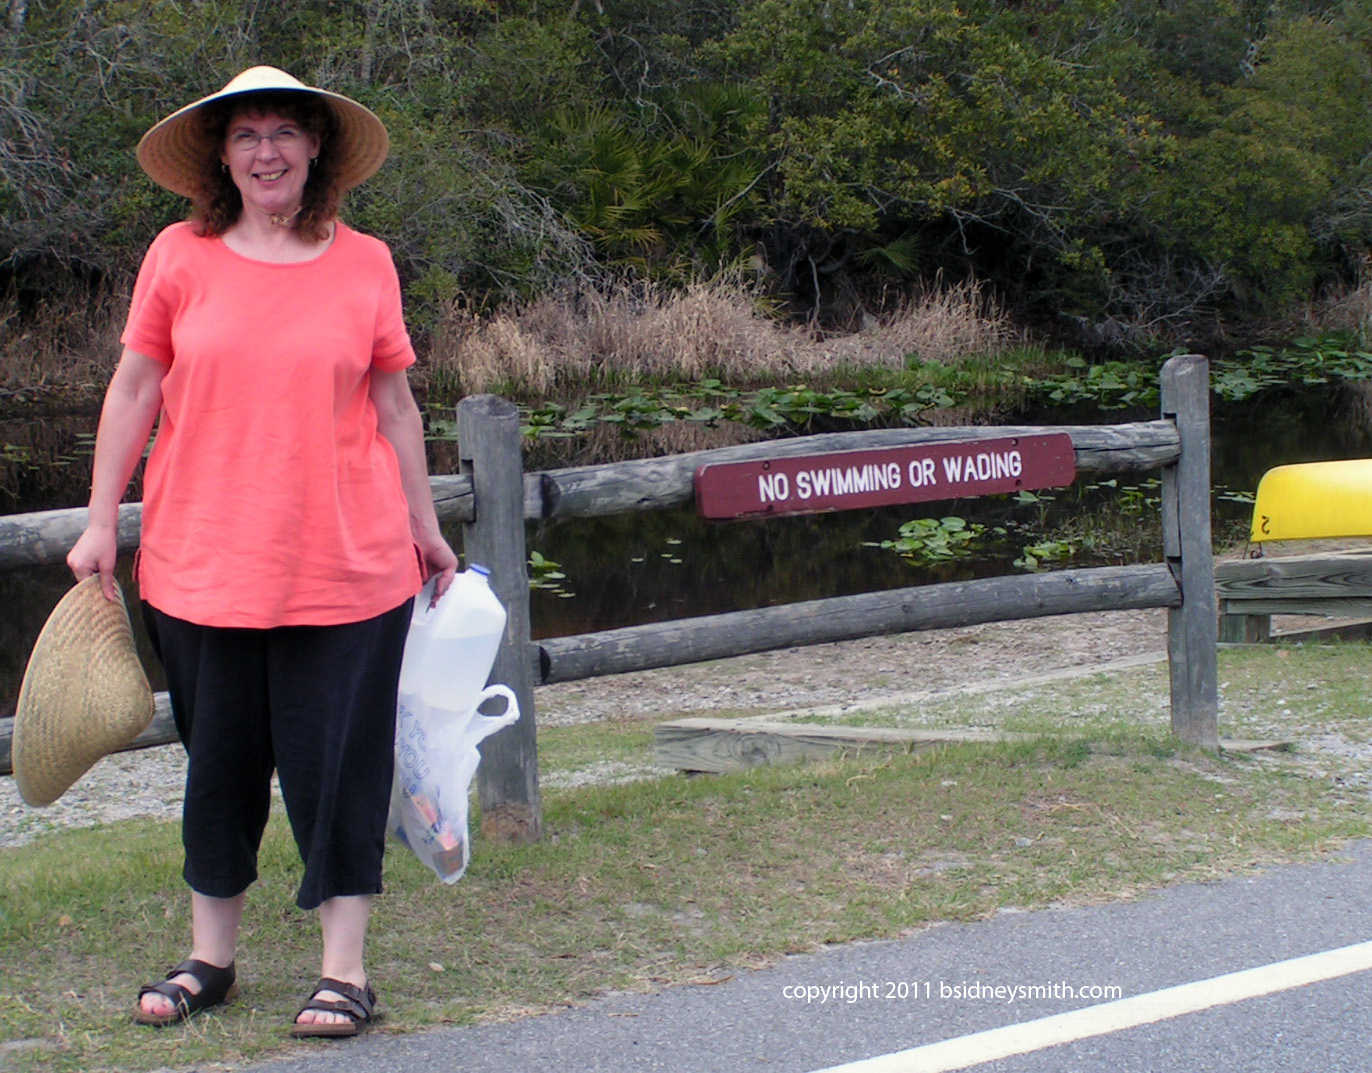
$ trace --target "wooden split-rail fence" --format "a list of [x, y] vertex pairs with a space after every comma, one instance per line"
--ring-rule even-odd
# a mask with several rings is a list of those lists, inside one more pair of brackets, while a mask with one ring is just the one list
[[[1212, 748], [1217, 746], [1217, 605], [1210, 523], [1208, 362], [1189, 354], [1171, 358], [1161, 371], [1161, 417], [1157, 420], [1103, 426], [910, 428], [824, 434], [643, 460], [525, 473], [522, 466], [520, 417], [513, 403], [490, 394], [465, 398], [458, 407], [459, 473], [430, 479], [440, 519], [461, 524], [464, 557], [490, 567], [493, 587], [509, 611], [507, 630], [491, 678], [511, 686], [520, 701], [521, 720], [483, 742], [478, 782], [483, 832], [496, 838], [528, 840], [541, 834], [534, 693], [535, 686], [791, 647], [894, 633], [1081, 612], [1167, 608], [1172, 732], [1181, 740]], [[570, 636], [531, 641], [525, 523], [682, 507], [693, 502], [696, 471], [704, 465], [902, 446], [943, 444], [1054, 433], [1069, 436], [1077, 472], [1104, 475], [1161, 469], [1163, 544], [1158, 563], [1049, 572], [865, 593]], [[60, 562], [84, 526], [84, 508], [0, 517], [0, 569]], [[170, 711], [162, 695], [154, 723], [130, 748], [175, 741]], [[129, 503], [120, 509], [120, 547], [136, 547], [142, 507]], [[0, 730], [0, 771], [9, 771], [9, 730]]]

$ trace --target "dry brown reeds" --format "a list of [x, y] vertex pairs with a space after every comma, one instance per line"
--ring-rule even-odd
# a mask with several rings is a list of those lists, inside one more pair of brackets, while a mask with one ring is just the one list
[[1327, 295], [1308, 307], [1302, 319], [1301, 327], [1307, 331], [1346, 331], [1355, 333], [1365, 347], [1372, 339], [1372, 276], [1365, 275], [1357, 285]]
[[1297, 322], [1286, 334], [1297, 332], [1349, 332], [1356, 336], [1360, 345], [1365, 348], [1372, 344], [1372, 254], [1364, 254], [1356, 265], [1356, 279], [1336, 284], [1325, 289], [1302, 309]]
[[937, 284], [924, 288], [900, 303], [894, 312], [862, 331], [830, 341], [827, 366], [859, 367], [874, 364], [882, 367], [901, 366], [911, 355], [922, 361], [949, 364], [968, 357], [983, 356], [1026, 344], [1024, 333], [1014, 325], [1007, 313], [973, 281], [946, 287]]
[[0, 300], [0, 401], [6, 398], [60, 398], [74, 402], [98, 401], [121, 353], [119, 338], [127, 310], [128, 296], [90, 290], [58, 296], [40, 303], [36, 309], [21, 315], [13, 297]]
[[674, 291], [649, 285], [626, 287], [607, 293], [589, 291], [570, 296], [545, 297], [518, 308], [501, 310], [484, 320], [456, 312], [439, 327], [428, 362], [430, 379], [453, 385], [465, 393], [497, 390], [541, 398], [562, 390], [633, 383], [693, 381], [712, 375], [736, 385], [770, 383], [869, 366], [900, 367], [912, 354], [924, 361], [950, 362], [965, 356], [986, 354], [1023, 342], [1006, 313], [975, 284], [931, 288], [907, 299], [895, 312], [848, 336], [827, 335], [774, 318], [755, 294], [736, 282], [716, 281]]

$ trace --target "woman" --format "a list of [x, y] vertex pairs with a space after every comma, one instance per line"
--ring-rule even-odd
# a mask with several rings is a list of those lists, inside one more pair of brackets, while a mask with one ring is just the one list
[[96, 572], [113, 599], [117, 507], [156, 420], [159, 430], [146, 467], [142, 541], [136, 571], [150, 633], [166, 669], [174, 716], [189, 758], [183, 819], [184, 875], [192, 890], [192, 950], [163, 982], [140, 990], [134, 1018], [148, 1025], [174, 1024], [233, 995], [238, 930], [270, 804], [270, 779], [275, 769], [305, 870], [296, 902], [319, 912], [322, 934], [322, 979], [291, 1027], [294, 1035], [353, 1035], [372, 1021], [375, 1002], [362, 957], [372, 897], [381, 890], [381, 862], [392, 773], [396, 684], [412, 600], [427, 573], [446, 591], [457, 561], [441, 534], [429, 490], [420, 417], [405, 375], [415, 358], [401, 315], [399, 283], [387, 248], [336, 219], [340, 195], [378, 170], [389, 145], [381, 120], [354, 100], [304, 85], [279, 69], [257, 66], [154, 126], [139, 144], [138, 161], [155, 182], [192, 199], [193, 218], [162, 231], [148, 251], [135, 288], [120, 362], [107, 392], [97, 440], [88, 526], [67, 558], [78, 580]]

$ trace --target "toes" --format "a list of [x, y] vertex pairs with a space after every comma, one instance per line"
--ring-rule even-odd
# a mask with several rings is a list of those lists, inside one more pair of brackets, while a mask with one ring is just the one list
[[[308, 1009], [301, 1011], [297, 1019], [298, 1024], [340, 1024], [351, 1020], [347, 1016], [338, 1012], [321, 1010]], [[343, 996], [331, 990], [325, 990], [317, 993], [314, 997], [322, 1000], [331, 1001], [343, 1000]]]
[[[176, 1008], [172, 1000], [165, 995], [157, 992], [148, 992], [142, 996], [140, 1007], [144, 1013], [159, 1017], [172, 1015]], [[182, 987], [191, 995], [199, 994], [200, 984], [196, 978], [187, 974], [182, 974], [173, 978], [172, 982]]]
[[306, 1011], [298, 1018], [297, 1023], [304, 1024], [332, 1024], [343, 1023], [345, 1019], [341, 1014], [322, 1011]]

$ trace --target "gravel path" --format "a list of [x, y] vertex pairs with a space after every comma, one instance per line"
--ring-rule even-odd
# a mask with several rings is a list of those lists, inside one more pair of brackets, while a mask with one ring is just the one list
[[116, 754], [102, 759], [56, 802], [44, 808], [32, 808], [21, 800], [12, 777], [0, 778], [0, 848], [22, 844], [47, 831], [63, 828], [89, 826], [135, 818], [179, 818], [185, 770], [185, 754], [179, 746], [166, 746]]
[[543, 688], [538, 695], [540, 725], [649, 718], [655, 721], [706, 711], [764, 713], [769, 711], [831, 705], [916, 692], [950, 689], [971, 682], [1010, 681], [1051, 670], [1100, 664], [1147, 651], [1166, 651], [1166, 614], [1165, 610], [1081, 614], [898, 635], [788, 649], [699, 664], [569, 683]]

